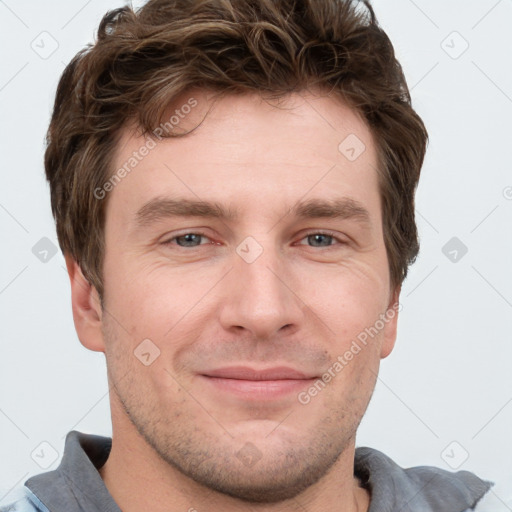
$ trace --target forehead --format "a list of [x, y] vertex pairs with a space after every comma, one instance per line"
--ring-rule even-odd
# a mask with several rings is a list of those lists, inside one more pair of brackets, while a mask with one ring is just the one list
[[[179, 97], [158, 129], [148, 136], [141, 136], [132, 128], [125, 128], [121, 135], [112, 171], [126, 170], [110, 192], [108, 209], [132, 214], [155, 197], [176, 196], [227, 203], [238, 211], [251, 210], [261, 214], [286, 205], [290, 206], [300, 198], [348, 196], [361, 202], [379, 202], [377, 182], [377, 159], [372, 134], [360, 115], [337, 98], [324, 94], [305, 92], [292, 94], [278, 100], [266, 101], [257, 94], [225, 96], [214, 101], [206, 91], [194, 91]], [[192, 130], [183, 137], [161, 138], [162, 130], [180, 132]]]

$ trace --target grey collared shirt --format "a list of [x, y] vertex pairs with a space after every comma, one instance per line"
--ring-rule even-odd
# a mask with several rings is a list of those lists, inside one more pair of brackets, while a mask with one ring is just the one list
[[[354, 474], [371, 493], [371, 504], [368, 512], [466, 512], [473, 509], [492, 484], [482, 480], [468, 470], [452, 473], [438, 468], [425, 466], [406, 469], [401, 468], [388, 457], [375, 449], [361, 447], [356, 449]], [[56, 470], [34, 476], [25, 481], [23, 497], [9, 505], [0, 508], [0, 512], [121, 512], [104, 484], [98, 471], [105, 463], [109, 455], [112, 442], [111, 438], [92, 435], [72, 431], [67, 434], [62, 461]]]

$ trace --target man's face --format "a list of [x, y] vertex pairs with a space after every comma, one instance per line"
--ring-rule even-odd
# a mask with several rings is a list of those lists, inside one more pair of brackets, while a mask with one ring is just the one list
[[[243, 499], [271, 502], [296, 495], [326, 474], [344, 451], [353, 447], [355, 433], [373, 391], [380, 358], [388, 355], [394, 343], [396, 316], [382, 323], [383, 316], [398, 297], [391, 293], [378, 190], [376, 150], [369, 130], [355, 113], [332, 97], [303, 94], [290, 96], [276, 108], [255, 95], [230, 96], [218, 101], [199, 128], [183, 138], [161, 140], [110, 193], [106, 215], [104, 272], [105, 306], [102, 316], [102, 333], [111, 383], [112, 405], [123, 428], [135, 428], [162, 459], [203, 485]], [[268, 376], [266, 383], [222, 370], [233, 367], [247, 367], [256, 371], [284, 366], [302, 373], [308, 379], [267, 382], [287, 375]], [[147, 141], [125, 130], [113, 169], [120, 169]], [[180, 128], [192, 128], [202, 119], [209, 104], [205, 95], [195, 94], [196, 106], [180, 120]], [[215, 203], [219, 208], [210, 211], [205, 207], [186, 212], [185, 201]], [[372, 334], [356, 350], [352, 342], [373, 326]], [[322, 386], [317, 382], [330, 369], [331, 378]]]

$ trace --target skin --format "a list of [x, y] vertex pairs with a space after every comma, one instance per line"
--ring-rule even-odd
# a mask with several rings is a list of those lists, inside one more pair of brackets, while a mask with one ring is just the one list
[[[204, 123], [182, 139], [163, 139], [108, 195], [105, 230], [104, 309], [100, 307], [97, 291], [86, 281], [74, 259], [66, 257], [71, 282], [74, 321], [80, 341], [89, 349], [106, 353], [113, 427], [113, 451], [100, 473], [114, 499], [125, 512], [259, 511], [272, 512], [336, 510], [342, 512], [368, 510], [370, 496], [353, 476], [355, 433], [373, 392], [380, 361], [392, 351], [396, 336], [397, 313], [307, 405], [299, 402], [296, 391], [272, 400], [248, 400], [215, 388], [200, 374], [211, 369], [239, 365], [261, 368], [286, 365], [318, 378], [350, 347], [353, 340], [399, 300], [399, 287], [392, 288], [383, 236], [375, 147], [371, 133], [359, 115], [333, 96], [306, 91], [269, 104], [255, 94], [224, 97], [213, 104], [207, 91], [196, 91], [182, 98], [183, 105], [192, 95], [199, 103], [179, 126], [187, 129]], [[238, 218], [166, 217], [138, 227], [135, 212], [155, 197], [216, 201], [226, 209], [238, 210]], [[288, 212], [300, 200], [349, 198], [368, 210], [368, 223], [356, 218], [299, 218]], [[115, 170], [145, 143], [146, 139], [127, 127], [122, 133], [115, 159]], [[367, 148], [355, 161], [349, 161], [337, 147], [350, 134], [356, 134]], [[159, 348], [161, 354], [147, 367], [133, 353], [145, 338]], [[250, 235], [264, 251], [250, 264], [235, 249]], [[236, 455], [249, 442], [259, 459], [250, 465]], [[328, 229], [334, 236], [307, 236]], [[204, 237], [189, 235], [185, 247], [183, 234], [199, 232]]]

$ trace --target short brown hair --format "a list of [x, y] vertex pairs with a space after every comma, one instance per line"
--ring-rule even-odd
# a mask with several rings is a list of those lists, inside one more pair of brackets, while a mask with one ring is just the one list
[[172, 101], [191, 88], [205, 88], [227, 94], [253, 92], [279, 97], [316, 87], [336, 94], [364, 117], [375, 139], [379, 160], [379, 184], [382, 203], [383, 229], [392, 286], [401, 284], [419, 249], [414, 207], [414, 198], [428, 138], [423, 122], [413, 109], [407, 84], [389, 38], [379, 26], [370, 3], [346, 0], [151, 0], [137, 11], [124, 7], [107, 13], [100, 24], [96, 43], [79, 52], [66, 68], [59, 83], [52, 117], [48, 132], [45, 167], [51, 191], [51, 202], [61, 249], [77, 261], [89, 281], [103, 297], [102, 271], [106, 199], [98, 201], [93, 191], [102, 186], [112, 173], [111, 165], [120, 129], [132, 121], [146, 134], [158, 126]]

